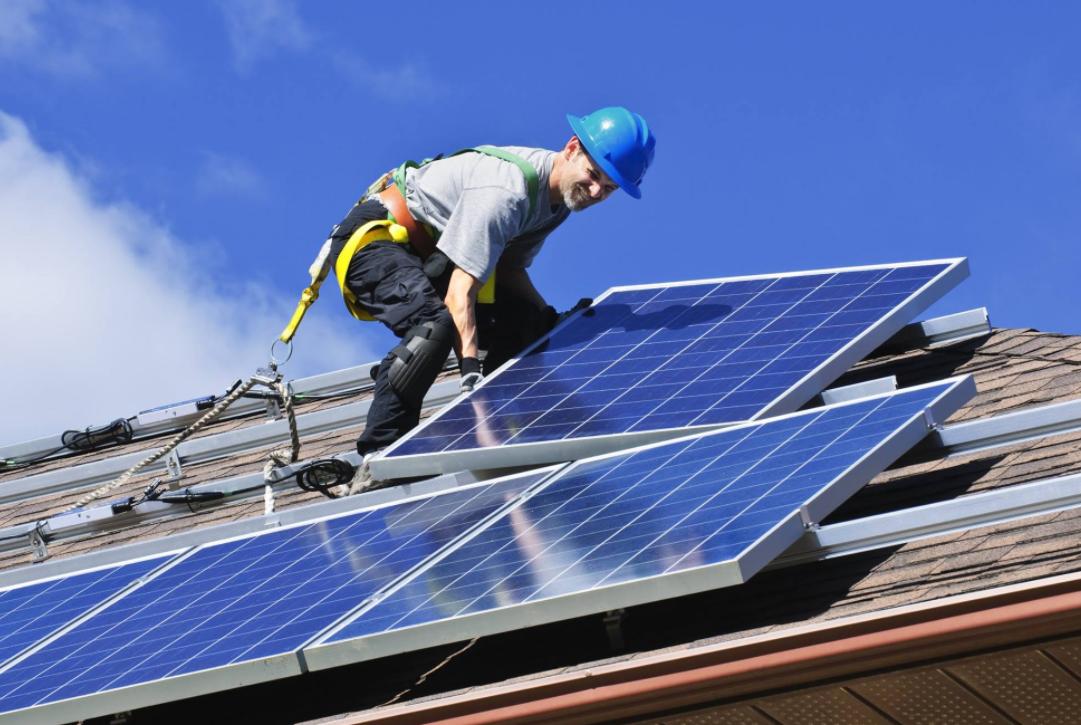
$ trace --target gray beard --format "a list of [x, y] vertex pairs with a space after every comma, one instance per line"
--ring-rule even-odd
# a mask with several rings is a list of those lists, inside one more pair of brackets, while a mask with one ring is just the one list
[[583, 210], [591, 206], [594, 201], [587, 191], [579, 185], [575, 185], [563, 192], [563, 201], [570, 211], [575, 212]]

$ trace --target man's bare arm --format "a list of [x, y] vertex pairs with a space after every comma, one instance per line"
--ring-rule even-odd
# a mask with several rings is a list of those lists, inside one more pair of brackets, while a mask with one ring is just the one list
[[456, 352], [459, 358], [477, 358], [478, 354], [475, 306], [477, 295], [482, 285], [480, 281], [455, 265], [450, 278], [445, 303], [453, 318], [457, 333]]
[[535, 287], [526, 269], [520, 268], [509, 269], [499, 266], [496, 273], [498, 284], [512, 289], [520, 296], [535, 305], [541, 311], [547, 306], [547, 302]]

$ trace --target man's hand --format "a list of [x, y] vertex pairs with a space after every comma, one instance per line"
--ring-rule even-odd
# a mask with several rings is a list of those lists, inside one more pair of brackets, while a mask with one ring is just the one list
[[[577, 304], [572, 308], [562, 313], [557, 314], [549, 329], [553, 329], [567, 319], [579, 311], [588, 309], [593, 305], [593, 298], [581, 298]], [[586, 313], [587, 316], [592, 313]], [[548, 309], [552, 309], [550, 306]]]
[[484, 379], [480, 369], [480, 361], [475, 357], [465, 357], [460, 360], [460, 370], [461, 374], [460, 389], [463, 392], [471, 392]]

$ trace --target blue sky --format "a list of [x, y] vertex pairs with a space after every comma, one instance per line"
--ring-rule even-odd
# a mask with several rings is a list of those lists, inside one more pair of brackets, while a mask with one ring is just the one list
[[[219, 390], [261, 363], [307, 280], [306, 269], [327, 233], [375, 176], [402, 161], [484, 143], [560, 147], [570, 135], [564, 116], [618, 103], [645, 115], [658, 136], [657, 156], [638, 203], [623, 194], [571, 219], [550, 241], [532, 270], [538, 286], [558, 308], [617, 285], [958, 256], [970, 256], [973, 275], [929, 314], [987, 306], [994, 325], [1081, 334], [1081, 287], [1076, 282], [1081, 224], [1081, 6], [1076, 3], [667, 3], [412, 3], [407, 18], [389, 5], [279, 0], [188, 0], [182, 3], [69, 0], [3, 0], [0, 13], [0, 293], [8, 334], [4, 380], [18, 382], [0, 422], [0, 442], [20, 440]], [[375, 325], [355, 323], [329, 288], [300, 331], [290, 377], [378, 359], [392, 340]], [[405, 28], [414, 42], [385, 32]]]

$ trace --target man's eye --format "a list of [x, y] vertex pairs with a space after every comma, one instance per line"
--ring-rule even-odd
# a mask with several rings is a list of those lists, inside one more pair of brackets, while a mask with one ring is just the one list
[[599, 179], [598, 175], [595, 171], [591, 170], [590, 169], [589, 174], [589, 175], [592, 180], [596, 181]]

